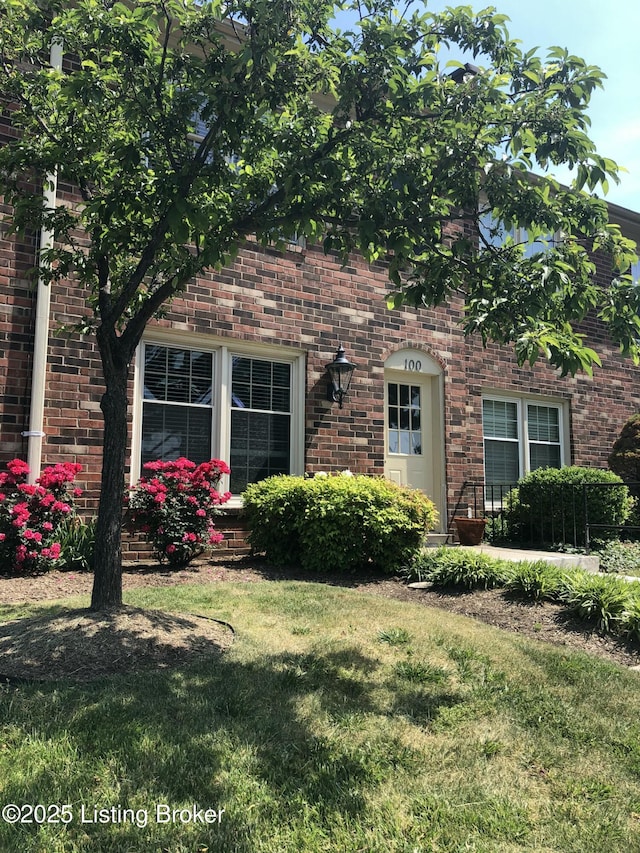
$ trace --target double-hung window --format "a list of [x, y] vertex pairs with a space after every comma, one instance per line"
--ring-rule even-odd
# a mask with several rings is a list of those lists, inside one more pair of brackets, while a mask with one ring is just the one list
[[144, 342], [140, 351], [137, 366], [137, 385], [139, 389], [136, 421], [139, 425], [134, 442], [132, 473], [135, 480], [145, 462], [186, 457], [197, 463], [216, 457], [228, 462], [232, 471], [228, 487], [234, 495], [239, 495], [249, 483], [280, 473], [303, 473], [302, 444], [304, 367], [300, 356], [236, 351], [224, 345], [212, 348], [183, 346], [158, 342]]
[[141, 464], [160, 459], [164, 460], [186, 457], [197, 463], [211, 459], [211, 447], [213, 403], [213, 353], [151, 344], [145, 344], [144, 349], [144, 375], [143, 382]]
[[525, 258], [532, 258], [535, 254], [547, 252], [558, 240], [557, 235], [548, 234], [531, 240], [525, 228], [517, 227], [508, 228], [494, 219], [490, 211], [481, 214], [478, 225], [481, 237], [481, 249], [485, 244], [499, 248], [508, 243], [523, 245], [523, 254]]
[[543, 467], [559, 468], [565, 463], [563, 421], [563, 406], [559, 404], [514, 398], [484, 397], [483, 402], [483, 425], [485, 480], [486, 486], [511, 485], [527, 472]]

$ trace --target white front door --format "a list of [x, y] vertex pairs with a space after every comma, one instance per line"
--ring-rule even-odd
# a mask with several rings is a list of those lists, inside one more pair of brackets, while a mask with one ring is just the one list
[[421, 490], [434, 501], [440, 514], [441, 525], [446, 523], [444, 512], [444, 452], [442, 404], [442, 373], [438, 365], [424, 353], [413, 350], [404, 350], [391, 356], [385, 366], [385, 476], [396, 483]]
[[386, 380], [386, 451], [385, 468], [387, 478], [401, 485], [406, 485], [420, 489], [430, 495], [433, 480], [431, 455], [427, 450], [431, 417], [428, 384], [431, 380], [416, 376], [409, 381], [396, 381], [395, 378]]

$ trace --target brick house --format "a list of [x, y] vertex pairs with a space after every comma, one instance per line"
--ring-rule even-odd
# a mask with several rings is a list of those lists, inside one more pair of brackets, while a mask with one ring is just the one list
[[[510, 482], [534, 466], [576, 464], [603, 467], [624, 420], [640, 409], [640, 384], [636, 367], [617, 353], [595, 321], [583, 329], [604, 363], [593, 375], [564, 378], [544, 364], [519, 369], [510, 350], [465, 337], [458, 324], [461, 306], [453, 303], [436, 310], [386, 309], [387, 276], [382, 265], [372, 266], [355, 256], [345, 268], [319, 247], [291, 245], [285, 253], [247, 243], [232, 266], [193, 280], [186, 293], [174, 300], [165, 318], [148, 325], [130, 380], [130, 479], [135, 482], [145, 460], [183, 455], [199, 461], [215, 456], [229, 461], [235, 506], [246, 483], [279, 472], [351, 471], [385, 476], [424, 489], [438, 505], [444, 531], [469, 482]], [[33, 469], [60, 461], [80, 461], [89, 512], [98, 490], [101, 456], [100, 363], [92, 338], [59, 330], [78, 321], [86, 310], [82, 296], [70, 282], [36, 291], [27, 276], [37, 253], [37, 237], [25, 240], [0, 230], [0, 463], [16, 456], [28, 459]], [[342, 408], [328, 398], [326, 368], [341, 343], [356, 369]], [[612, 205], [611, 216], [632, 239], [640, 239], [640, 215]], [[58, 199], [71, 198], [71, 188], [60, 185]], [[599, 276], [608, 277], [607, 263], [599, 263]]]

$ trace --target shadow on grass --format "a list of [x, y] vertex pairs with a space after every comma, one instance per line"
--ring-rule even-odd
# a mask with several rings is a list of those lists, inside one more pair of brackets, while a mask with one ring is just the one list
[[[388, 734], [380, 720], [399, 713], [427, 722], [460, 700], [444, 685], [426, 689], [399, 688], [391, 671], [353, 646], [339, 650], [264, 655], [258, 660], [240, 663], [225, 656], [173, 672], [141, 674], [90, 685], [50, 685], [24, 686], [0, 691], [0, 703], [5, 721], [28, 720], [29, 735], [52, 747], [61, 740], [77, 759], [64, 769], [64, 781], [55, 786], [77, 802], [84, 797], [97, 798], [106, 766], [116, 800], [124, 807], [151, 807], [156, 803], [196, 803], [203, 807], [227, 809], [221, 825], [191, 829], [188, 850], [214, 842], [216, 850], [250, 851], [256, 825], [262, 825], [261, 811], [269, 812], [268, 826], [304, 825], [310, 821], [328, 830], [333, 821], [357, 821], [369, 807], [368, 795], [400, 768], [419, 773], [422, 755]], [[5, 779], [3, 794], [6, 802], [23, 802], [49, 788], [57, 768], [47, 761], [29, 765], [28, 775]], [[95, 848], [109, 850], [114, 828], [92, 825], [79, 829], [90, 834]], [[118, 844], [140, 842], [140, 828], [119, 826]], [[173, 842], [176, 827], [157, 828], [160, 840], [173, 851], [184, 849]], [[75, 825], [65, 829], [74, 836]]]

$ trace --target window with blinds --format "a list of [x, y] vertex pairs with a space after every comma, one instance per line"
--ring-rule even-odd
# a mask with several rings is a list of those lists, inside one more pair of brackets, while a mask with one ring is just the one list
[[527, 472], [543, 467], [562, 467], [564, 457], [562, 443], [562, 407], [558, 405], [545, 405], [520, 399], [484, 398], [483, 403], [483, 424], [485, 479], [486, 485], [512, 485]]
[[167, 460], [185, 457], [199, 463], [211, 458], [213, 366], [213, 353], [194, 350], [161, 346], [147, 345], [144, 352], [144, 368], [142, 422], [141, 463], [158, 460]]
[[142, 379], [140, 385], [142, 392], [140, 436], [140, 465], [157, 460], [168, 460], [184, 457], [198, 463], [217, 457], [229, 462], [231, 473], [229, 487], [233, 494], [240, 494], [248, 484], [275, 474], [290, 473], [292, 469], [294, 390], [293, 363], [214, 349], [210, 351], [186, 347], [147, 343], [143, 344], [141, 361]]
[[230, 448], [231, 490], [234, 494], [242, 492], [248, 484], [276, 474], [290, 473], [291, 421], [291, 366], [287, 364], [233, 355], [232, 362], [231, 436]]

